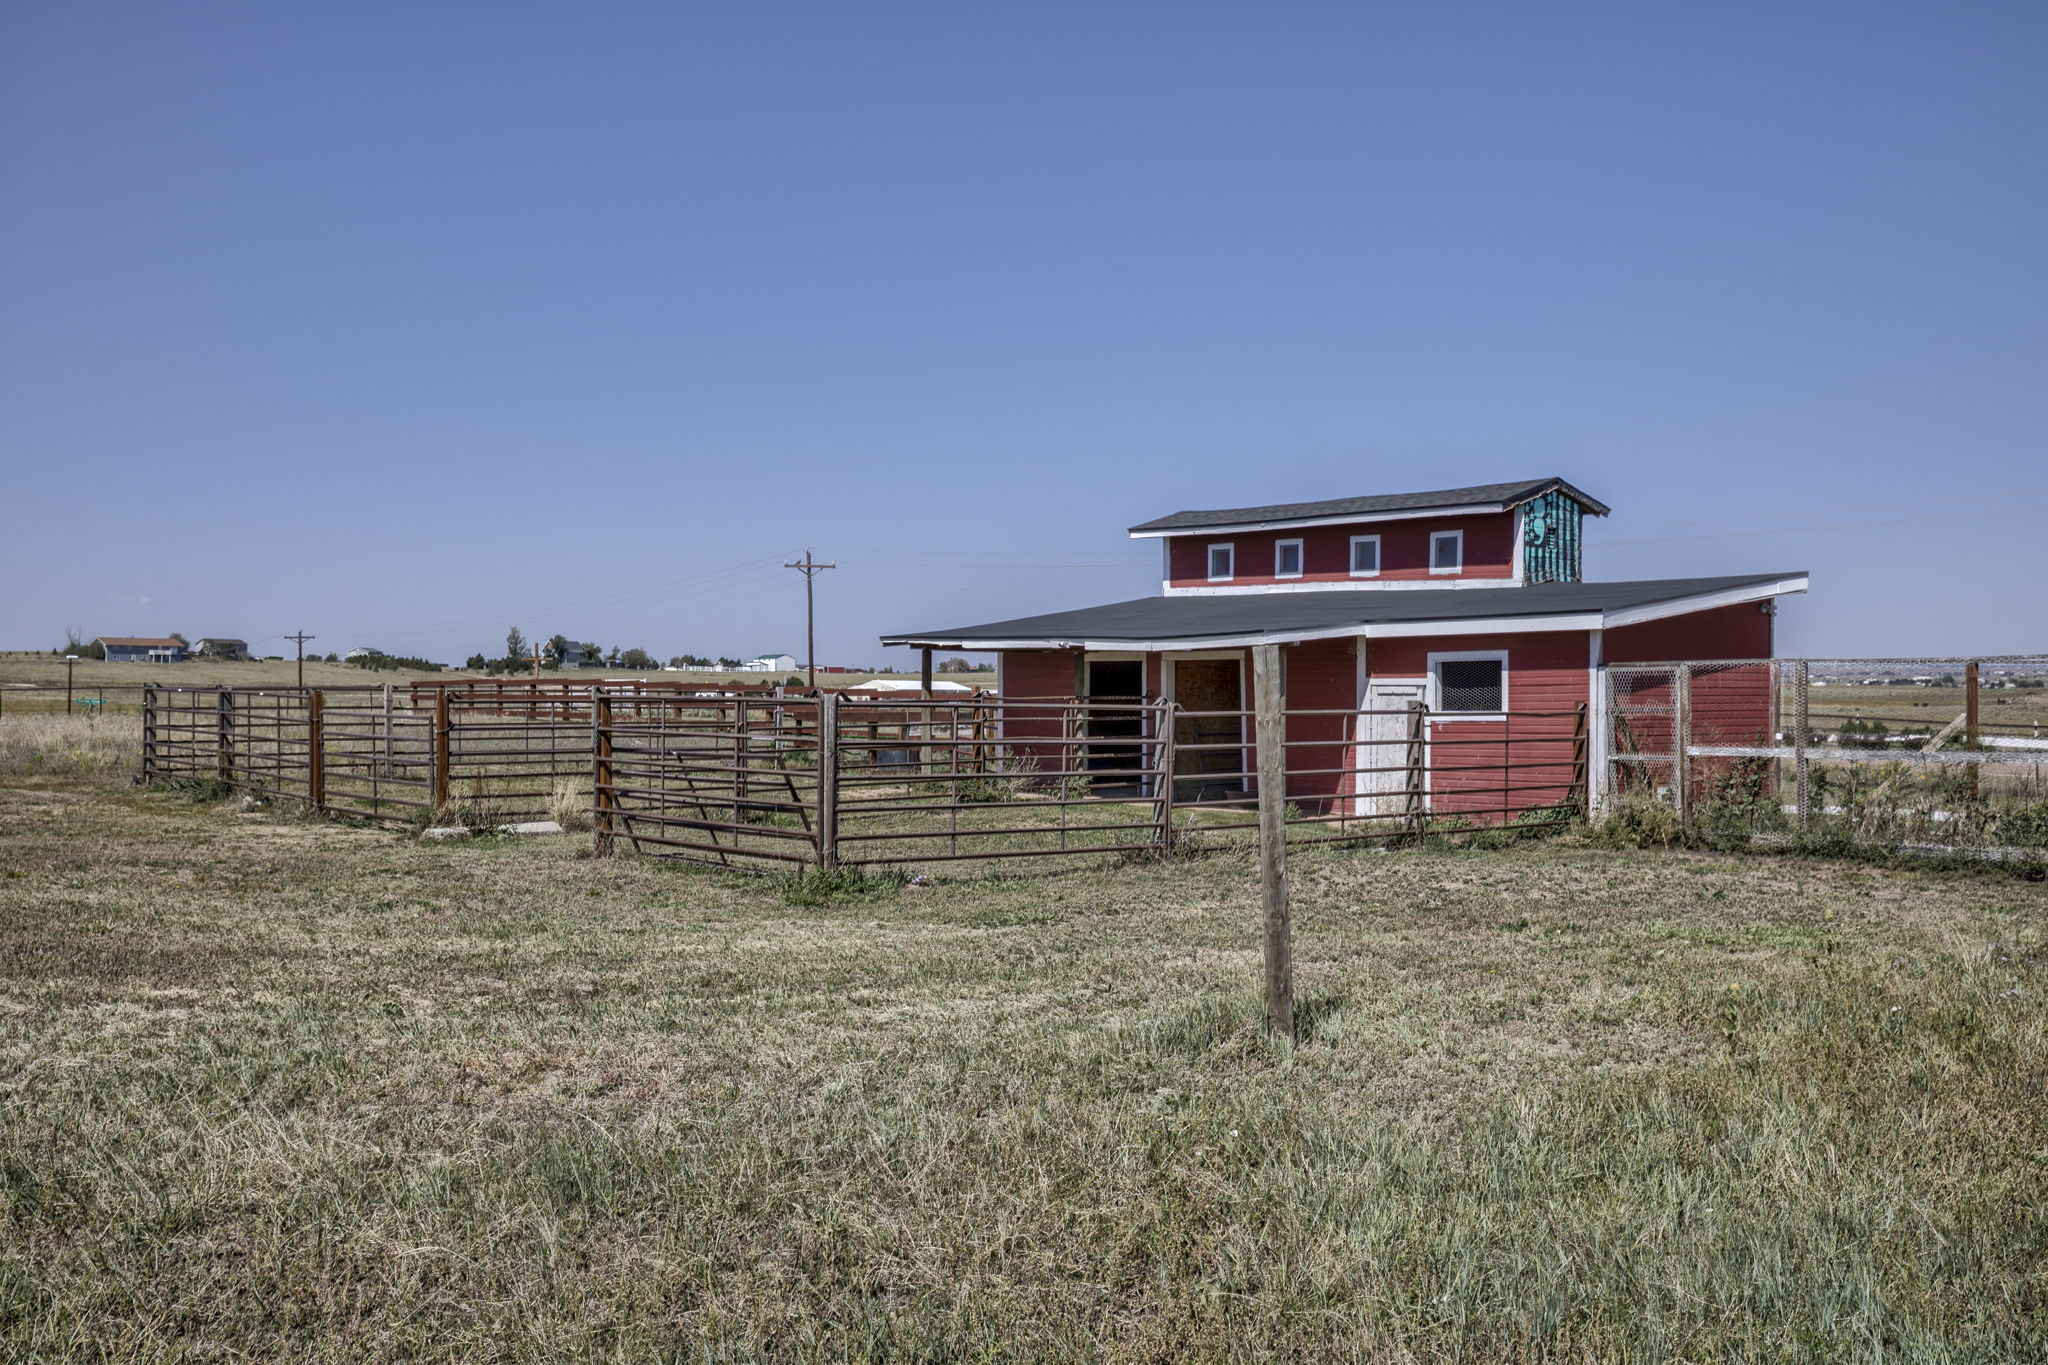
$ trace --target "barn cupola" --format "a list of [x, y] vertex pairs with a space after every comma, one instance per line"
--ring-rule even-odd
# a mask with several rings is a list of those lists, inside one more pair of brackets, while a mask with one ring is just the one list
[[1367, 496], [1319, 502], [1180, 512], [1130, 528], [1131, 537], [1162, 541], [1165, 593], [1207, 595], [1341, 589], [1416, 589], [1512, 587], [1582, 581], [1582, 519], [1610, 510], [1559, 477], [1426, 492]]

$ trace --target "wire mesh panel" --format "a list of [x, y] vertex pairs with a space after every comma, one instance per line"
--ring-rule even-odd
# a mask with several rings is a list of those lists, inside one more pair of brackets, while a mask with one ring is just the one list
[[1609, 768], [1605, 790], [1616, 800], [1645, 799], [1669, 804], [1688, 825], [1726, 836], [1824, 839], [1901, 848], [1991, 850], [1998, 856], [2038, 856], [2048, 836], [2048, 656], [2008, 656], [1994, 659], [1726, 660], [1617, 665], [1606, 669]]

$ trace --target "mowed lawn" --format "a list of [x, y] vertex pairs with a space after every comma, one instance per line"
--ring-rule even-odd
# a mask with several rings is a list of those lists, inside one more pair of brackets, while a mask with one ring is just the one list
[[2048, 889], [2007, 876], [1602, 848], [1570, 839], [1505, 851], [1299, 852], [1294, 863], [1304, 1040], [1293, 1048], [1261, 1039], [1256, 878], [1243, 854], [1055, 873], [936, 868], [938, 882], [802, 907], [776, 886], [632, 857], [594, 862], [582, 837], [434, 842], [119, 789], [103, 779], [0, 775], [0, 1359], [158, 1361], [944, 1360], [2020, 1361], [2048, 1355]]

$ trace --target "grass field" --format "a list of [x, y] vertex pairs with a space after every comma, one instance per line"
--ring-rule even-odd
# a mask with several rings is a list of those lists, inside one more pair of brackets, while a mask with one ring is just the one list
[[2048, 1354], [2048, 1008], [2040, 883], [1781, 859], [1620, 852], [1569, 839], [1505, 852], [1301, 853], [1294, 859], [1304, 1040], [1290, 1047], [1260, 1037], [1255, 879], [1243, 856], [906, 885], [803, 888], [632, 858], [590, 860], [584, 839], [427, 841], [121, 788], [94, 764], [29, 763], [27, 741], [0, 754], [0, 1353], [7, 1360], [464, 1361], [1237, 1359], [2018, 1361]]

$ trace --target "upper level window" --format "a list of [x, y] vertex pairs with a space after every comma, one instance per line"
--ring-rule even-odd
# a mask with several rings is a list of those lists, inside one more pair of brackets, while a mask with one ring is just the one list
[[1461, 572], [1463, 564], [1463, 531], [1433, 532], [1430, 539], [1430, 573], [1435, 574], [1453, 574]]
[[1234, 546], [1228, 542], [1208, 545], [1208, 579], [1213, 582], [1228, 581], [1234, 578]]
[[1361, 535], [1350, 537], [1350, 576], [1365, 577], [1377, 576], [1380, 571], [1380, 535]]
[[1429, 662], [1436, 695], [1433, 709], [1441, 713], [1502, 714], [1507, 706], [1506, 652], [1501, 652], [1430, 654]]
[[1275, 578], [1300, 578], [1303, 574], [1303, 541], [1299, 539], [1278, 540], [1275, 545], [1274, 574]]

